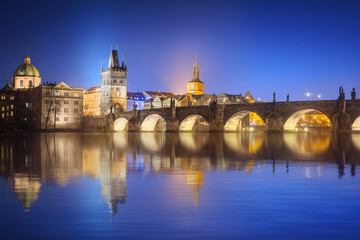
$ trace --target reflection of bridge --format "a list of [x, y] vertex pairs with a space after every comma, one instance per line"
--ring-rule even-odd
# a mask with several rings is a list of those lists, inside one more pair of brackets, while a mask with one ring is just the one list
[[294, 131], [297, 123], [304, 114], [314, 111], [318, 111], [328, 117], [332, 124], [332, 131], [360, 130], [360, 100], [326, 100], [322, 101], [299, 101], [289, 102], [255, 103], [233, 104], [228, 105], [213, 103], [208, 106], [200, 106], [174, 107], [158, 109], [136, 110], [129, 112], [118, 113], [114, 115], [114, 131], [156, 131], [160, 130], [169, 131], [193, 131], [198, 129], [203, 130], [202, 126], [205, 125], [209, 131], [237, 131], [241, 125], [241, 121], [251, 112], [255, 113], [266, 123], [266, 130], [271, 131]]

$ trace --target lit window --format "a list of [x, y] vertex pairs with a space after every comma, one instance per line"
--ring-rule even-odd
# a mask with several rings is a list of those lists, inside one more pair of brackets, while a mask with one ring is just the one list
[[78, 93], [74, 93], [75, 98], [76, 97], [79, 97], [79, 94]]
[[[26, 107], [30, 106], [29, 105], [29, 103], [26, 103]], [[47, 101], [48, 101], [48, 100], [47, 99]]]
[[13, 116], [13, 111], [12, 112], [11, 110], [10, 115]]
[[14, 96], [10, 96], [10, 100], [14, 100]]
[[60, 91], [59, 93], [58, 91], [54, 93], [54, 96], [60, 96]]
[[13, 109], [13, 105], [11, 105], [11, 109]]
[[2, 111], [6, 110], [5, 109], [5, 107], [2, 107]]
[[1, 95], [1, 100], [5, 100], [5, 95]]
[[5, 116], [4, 112], [3, 114], [2, 112], [2, 118], [6, 117]]

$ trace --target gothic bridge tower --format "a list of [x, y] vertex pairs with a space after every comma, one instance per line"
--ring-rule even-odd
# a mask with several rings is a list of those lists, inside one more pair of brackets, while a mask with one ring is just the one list
[[112, 50], [110, 56], [108, 67], [107, 69], [102, 69], [101, 72], [101, 114], [106, 115], [110, 113], [110, 112], [114, 112], [126, 110], [127, 86], [127, 68], [123, 61], [120, 67], [117, 50]]

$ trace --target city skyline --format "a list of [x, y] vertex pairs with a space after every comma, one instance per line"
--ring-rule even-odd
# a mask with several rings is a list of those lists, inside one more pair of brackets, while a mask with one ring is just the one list
[[359, 14], [360, 4], [355, 1], [304, 1], [300, 2], [276, 1], [242, 1], [238, 3], [210, 1], [182, 2], [164, 3], [160, 1], [150, 2], [137, 1], [132, 3], [120, 2], [109, 2], [100, 4], [95, 2], [77, 3], [64, 2], [55, 9], [51, 3], [23, 3], [17, 9], [11, 2], [4, 6], [1, 16], [3, 22], [10, 23], [2, 27], [5, 38], [1, 40], [2, 59], [0, 61], [0, 84], [5, 85], [7, 70], [10, 79], [26, 54], [30, 56], [34, 65], [39, 69], [42, 81], [63, 82], [75, 87], [88, 88], [101, 85], [100, 71], [102, 62], [107, 65], [111, 43], [115, 49], [117, 44], [120, 57], [123, 54], [128, 66], [128, 92], [149, 90], [172, 91], [178, 94], [186, 93], [186, 83], [191, 80], [193, 64], [197, 55], [200, 72], [200, 78], [205, 84], [205, 93], [214, 93], [245, 94], [248, 90], [257, 99], [272, 101], [272, 92], [276, 92], [278, 101], [286, 101], [286, 95], [290, 93], [290, 100], [316, 100], [318, 95], [323, 99], [337, 99], [339, 86], [343, 86], [348, 100], [352, 88], [360, 89], [360, 71], [358, 65], [360, 58], [359, 35], [360, 19]]

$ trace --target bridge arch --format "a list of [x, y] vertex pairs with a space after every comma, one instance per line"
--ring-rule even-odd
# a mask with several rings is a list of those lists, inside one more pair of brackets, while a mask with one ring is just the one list
[[296, 128], [297, 124], [301, 118], [302, 117], [307, 114], [313, 112], [317, 112], [326, 116], [330, 123], [330, 126], [328, 127], [332, 127], [331, 117], [330, 117], [326, 114], [322, 112], [317, 109], [313, 108], [304, 108], [306, 109], [302, 109], [298, 110], [290, 115], [286, 120], [284, 124], [284, 130], [287, 131], [296, 131]]
[[161, 115], [157, 114], [150, 114], [144, 119], [141, 125], [141, 131], [147, 132], [164, 131], [166, 130], [166, 122], [164, 118]]
[[356, 131], [360, 131], [360, 116], [359, 114], [353, 123], [352, 126], [352, 130]]
[[263, 125], [265, 124], [262, 118], [256, 113], [249, 110], [241, 110], [232, 115], [226, 122], [224, 126], [224, 131], [228, 132], [232, 132], [241, 130], [241, 123], [245, 117], [251, 114], [252, 113], [254, 114], [253, 118], [255, 117], [260, 119], [261, 123], [261, 125]]
[[208, 122], [202, 115], [196, 114], [192, 114], [188, 116], [180, 123], [179, 130], [182, 131], [209, 131], [210, 127]]
[[118, 118], [114, 121], [114, 131], [117, 132], [126, 132], [128, 129], [128, 120], [126, 118], [122, 117]]

